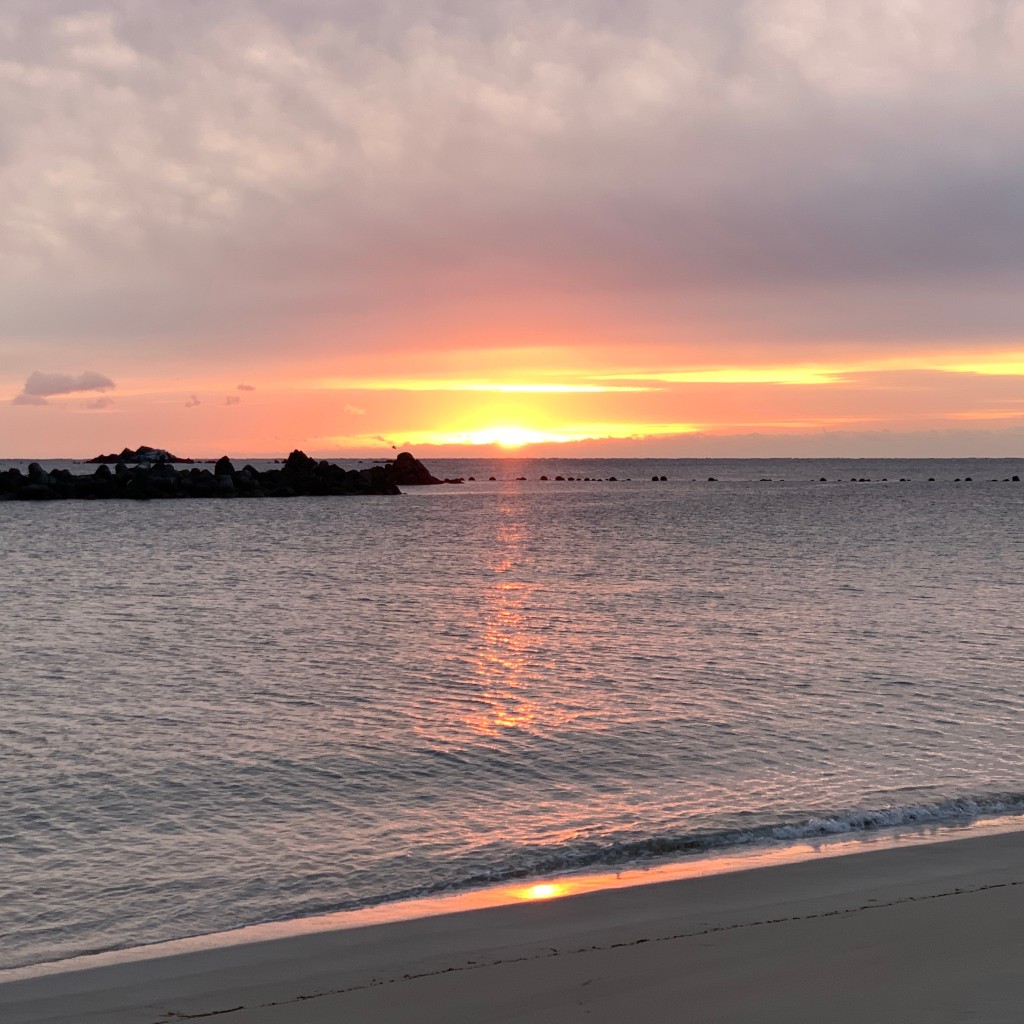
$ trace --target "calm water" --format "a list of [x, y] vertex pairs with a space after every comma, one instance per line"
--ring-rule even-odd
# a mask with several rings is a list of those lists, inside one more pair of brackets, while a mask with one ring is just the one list
[[[401, 497], [208, 502], [0, 504], [0, 595], [4, 618], [0, 702], [0, 967], [22, 964], [556, 870], [739, 844], [1024, 808], [1024, 485], [1001, 482], [1024, 467], [1018, 462], [431, 462], [437, 474], [477, 476], [477, 484], [417, 490]], [[539, 483], [540, 473], [621, 478], [619, 483]]]

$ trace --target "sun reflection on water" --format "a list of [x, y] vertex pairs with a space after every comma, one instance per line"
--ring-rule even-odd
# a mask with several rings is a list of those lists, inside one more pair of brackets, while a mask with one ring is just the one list
[[545, 900], [568, 894], [572, 891], [572, 887], [566, 883], [545, 882], [532, 885], [523, 889], [514, 891], [515, 897], [525, 900]]
[[[562, 606], [563, 595], [552, 593], [535, 561], [545, 555], [550, 538], [538, 533], [548, 524], [531, 518], [529, 506], [514, 489], [495, 496], [466, 555], [475, 562], [475, 572], [450, 607], [452, 618], [443, 620], [441, 628], [466, 637], [459, 658], [453, 659], [442, 697], [426, 699], [409, 709], [417, 734], [432, 746], [448, 750], [476, 747], [502, 748], [506, 753], [528, 747], [531, 737], [556, 737], [568, 730], [604, 731], [607, 717], [601, 699], [603, 691], [589, 688], [592, 670], [577, 643], [578, 634], [552, 618]], [[549, 832], [544, 839], [554, 841], [554, 834]]]
[[[530, 646], [526, 606], [532, 589], [529, 584], [521, 581], [500, 579], [484, 592], [480, 616], [480, 647], [475, 659], [475, 672], [482, 708], [467, 715], [463, 721], [475, 734], [495, 737], [508, 730], [533, 731], [539, 708], [530, 698], [526, 687], [527, 661]], [[524, 529], [514, 507], [504, 502], [501, 507], [502, 516], [496, 531], [496, 546], [487, 565], [494, 574], [510, 573], [521, 567], [524, 559]]]

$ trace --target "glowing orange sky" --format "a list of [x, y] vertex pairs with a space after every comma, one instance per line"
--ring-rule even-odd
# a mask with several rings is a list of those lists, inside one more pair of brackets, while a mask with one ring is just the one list
[[86, 456], [144, 442], [190, 455], [387, 454], [394, 445], [432, 454], [717, 455], [1012, 455], [1024, 452], [1024, 232], [1020, 220], [1024, 137], [1008, 114], [1024, 98], [1024, 5], [965, 0], [668, 5], [642, 0], [617, 8], [564, 0], [501, 6], [425, 1], [399, 10], [361, 0], [340, 7], [325, 0], [255, 0], [242, 6], [68, 1], [52, 9], [13, 0], [4, 27], [0, 241], [0, 456]]
[[[166, 382], [121, 378], [112, 407], [86, 410], [83, 394], [50, 395], [46, 408], [15, 409], [27, 418], [41, 413], [77, 438], [72, 455], [85, 456], [120, 446], [121, 439], [162, 444], [194, 455], [222, 451], [274, 455], [298, 444], [318, 453], [363, 455], [390, 451], [392, 446], [449, 455], [468, 454], [739, 454], [754, 439], [774, 438], [779, 452], [805, 453], [806, 440], [884, 438], [930, 432], [976, 446], [975, 455], [987, 452], [969, 433], [976, 430], [993, 445], [991, 431], [1024, 426], [1024, 352], [956, 353], [783, 365], [662, 366], [634, 351], [596, 372], [588, 367], [573, 372], [559, 362], [549, 371], [538, 365], [538, 353], [527, 349], [520, 369], [470, 375], [366, 372], [356, 367], [350, 375], [305, 376], [290, 381], [255, 371], [242, 382], [229, 378], [185, 392], [167, 388]], [[1011, 429], [1004, 453], [1016, 443]]]

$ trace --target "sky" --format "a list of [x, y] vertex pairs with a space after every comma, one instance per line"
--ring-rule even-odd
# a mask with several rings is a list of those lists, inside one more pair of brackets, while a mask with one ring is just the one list
[[371, 455], [409, 447], [419, 455], [882, 456], [1024, 455], [1024, 0], [421, 0], [412, 4], [379, 0], [6, 0], [0, 9], [0, 456], [83, 457], [145, 443], [186, 456], [283, 454], [297, 447], [318, 455]]

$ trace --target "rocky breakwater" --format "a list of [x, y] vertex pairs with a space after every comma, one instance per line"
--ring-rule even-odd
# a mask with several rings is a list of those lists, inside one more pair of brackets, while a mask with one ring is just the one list
[[400, 495], [399, 486], [440, 483], [409, 453], [403, 452], [392, 462], [356, 470], [313, 459], [300, 451], [293, 451], [281, 466], [261, 472], [249, 464], [238, 470], [227, 457], [221, 458], [212, 469], [195, 467], [179, 470], [166, 462], [131, 467], [120, 461], [113, 469], [102, 463], [93, 474], [76, 474], [66, 470], [47, 471], [38, 463], [31, 463], [26, 476], [16, 467], [0, 474], [0, 500], [125, 499], [243, 498], [354, 495]]

